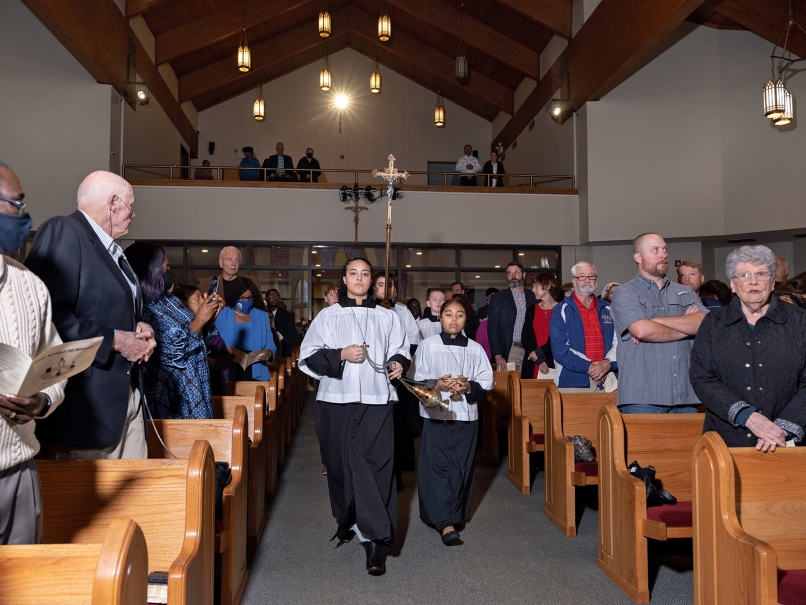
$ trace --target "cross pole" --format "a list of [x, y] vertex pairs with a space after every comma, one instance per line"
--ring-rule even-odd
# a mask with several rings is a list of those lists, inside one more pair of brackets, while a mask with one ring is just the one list
[[355, 234], [355, 244], [357, 247], [358, 241], [358, 233], [359, 215], [360, 211], [367, 210], [367, 207], [359, 207], [359, 199], [355, 197], [354, 202], [354, 206], [349, 206], [345, 208], [345, 210], [354, 212]]
[[392, 217], [392, 200], [394, 192], [394, 183], [402, 179], [404, 180], [409, 177], [409, 173], [405, 171], [399, 172], [394, 166], [395, 158], [391, 153], [388, 157], [389, 163], [388, 167], [381, 171], [376, 169], [372, 171], [372, 176], [381, 178], [387, 182], [387, 210], [386, 235], [385, 282], [385, 299], [388, 300], [390, 291], [389, 284], [390, 251], [391, 245]]

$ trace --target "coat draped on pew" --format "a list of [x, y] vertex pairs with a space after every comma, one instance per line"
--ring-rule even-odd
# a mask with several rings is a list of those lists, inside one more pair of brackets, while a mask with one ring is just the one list
[[[692, 537], [692, 455], [703, 428], [704, 414], [646, 414], [622, 415], [614, 404], [608, 403], [601, 408], [598, 419], [599, 527], [599, 552], [597, 564], [620, 588], [637, 603], [649, 603], [647, 538], [661, 540]], [[627, 465], [634, 460], [643, 467], [654, 466], [657, 472], [656, 478], [667, 491], [677, 498], [678, 504], [647, 508], [645, 484], [627, 471]]]
[[806, 601], [806, 448], [777, 448], [775, 452], [759, 452], [753, 447], [728, 448], [716, 432], [707, 432], [697, 443], [693, 457], [694, 475], [694, 605], [800, 605]]
[[199, 440], [194, 443], [189, 458], [173, 460], [119, 460], [37, 461], [42, 486], [44, 539], [46, 544], [97, 544], [104, 540], [113, 521], [121, 517], [129, 517], [139, 525], [145, 537], [148, 549], [148, 571], [168, 571], [168, 605], [213, 605], [214, 539], [214, 495], [215, 475], [213, 453], [209, 443]]
[[148, 555], [145, 537], [137, 524], [128, 517], [112, 520], [102, 544], [55, 544], [0, 546], [0, 603], [19, 605], [40, 605], [48, 603], [63, 605], [142, 605], [146, 602], [148, 571]]
[[247, 431], [247, 414], [245, 406], [237, 406], [232, 419], [192, 420], [154, 420], [154, 429], [148, 432], [148, 458], [188, 458], [194, 443], [198, 439], [206, 440], [212, 448], [215, 461], [229, 464], [232, 478], [223, 491], [223, 502], [222, 528], [216, 535], [216, 552], [222, 554], [221, 595], [220, 605], [236, 605], [240, 602], [248, 577], [246, 564], [247, 524], [247, 466], [248, 454]]

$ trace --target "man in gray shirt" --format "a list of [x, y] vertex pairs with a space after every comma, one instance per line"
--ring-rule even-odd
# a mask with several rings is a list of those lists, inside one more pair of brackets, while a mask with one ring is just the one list
[[617, 289], [610, 307], [618, 339], [619, 380], [617, 405], [622, 413], [695, 413], [699, 402], [689, 382], [689, 364], [693, 339], [707, 310], [690, 287], [671, 282], [666, 276], [668, 265], [667, 246], [662, 237], [655, 233], [644, 233], [633, 241], [633, 256], [638, 268], [637, 276]]

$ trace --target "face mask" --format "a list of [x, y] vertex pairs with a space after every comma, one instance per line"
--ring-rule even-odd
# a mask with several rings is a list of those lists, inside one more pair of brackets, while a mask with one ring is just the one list
[[0, 213], [0, 249], [4, 252], [9, 253], [18, 250], [24, 243], [32, 227], [33, 221], [29, 214], [15, 215]]
[[236, 308], [240, 311], [245, 314], [249, 314], [254, 306], [254, 300], [247, 300], [245, 301], [238, 301], [236, 304]]
[[175, 274], [173, 270], [169, 269], [163, 274], [164, 288], [164, 292], [168, 292], [170, 288], [174, 285], [175, 281]]
[[310, 159], [313, 157], [313, 153], [306, 153], [306, 157]]

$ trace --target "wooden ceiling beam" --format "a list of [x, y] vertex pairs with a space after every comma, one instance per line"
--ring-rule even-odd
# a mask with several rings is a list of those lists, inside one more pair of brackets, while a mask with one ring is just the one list
[[[739, 24], [744, 28], [774, 44], [779, 43], [779, 39], [788, 21], [788, 5], [786, 0], [710, 0], [707, 4], [721, 15]], [[791, 31], [788, 49], [800, 58], [806, 57], [806, 36], [794, 26]], [[801, 3], [795, 3], [795, 19], [800, 23], [806, 25], [806, 7]]]
[[[462, 33], [465, 43], [499, 62], [511, 67], [526, 76], [536, 80], [540, 78], [539, 61], [539, 53], [513, 40], [487, 25], [468, 16], [438, 0], [388, 0], [388, 3], [427, 24], [456, 38], [458, 43], [460, 28], [460, 19]], [[393, 27], [393, 39], [396, 32]]]
[[358, 36], [383, 48], [398, 57], [413, 64], [446, 82], [456, 82], [456, 86], [482, 99], [500, 109], [511, 114], [514, 106], [514, 94], [512, 90], [472, 69], [468, 83], [459, 83], [455, 78], [455, 60], [441, 53], [398, 30], [393, 30], [393, 36], [389, 43], [380, 43], [375, 33], [377, 29], [377, 18], [354, 7], [352, 20], [354, 36]]
[[129, 75], [128, 57], [130, 40], [134, 40], [136, 51], [137, 73], [147, 83], [152, 96], [158, 102], [189, 147], [193, 158], [198, 156], [198, 134], [147, 54], [116, 4], [113, 0], [27, 0], [23, 0], [25, 4], [95, 79], [99, 83], [110, 84], [121, 94], [133, 99], [135, 87], [128, 84], [129, 77], [134, 78], [134, 71]]
[[566, 99], [568, 107], [563, 119], [567, 119], [573, 111], [578, 111], [587, 101], [598, 99], [623, 81], [646, 56], [701, 4], [703, 0], [654, 0], [650, 2], [627, 0], [603, 0], [510, 120], [492, 141], [493, 148], [500, 143], [506, 149], [553, 97], [557, 90], [561, 90], [561, 98]]
[[126, 0], [126, 18], [131, 19], [141, 15], [157, 5], [164, 3], [169, 0]]
[[[280, 16], [316, 0], [246, 0], [246, 9], [241, 1], [164, 33], [156, 37], [156, 64], [160, 65], [196, 51], [221, 40], [241, 32], [246, 22], [246, 29], [276, 19]], [[315, 33], [316, 22], [309, 23], [307, 28]]]
[[496, 0], [497, 3], [508, 8], [540, 25], [555, 34], [569, 40], [572, 36], [572, 0]]
[[[240, 80], [250, 81], [249, 74], [269, 67], [313, 47], [327, 44], [327, 39], [321, 38], [315, 28], [308, 23], [293, 30], [288, 31], [266, 41], [251, 47], [252, 71], [244, 73], [237, 70], [235, 52], [230, 56], [180, 77], [179, 82], [179, 96], [180, 102], [202, 95], [219, 87], [228, 85]], [[349, 33], [351, 26], [350, 21], [352, 10], [349, 6], [335, 12], [332, 16], [332, 29], [331, 38]]]

